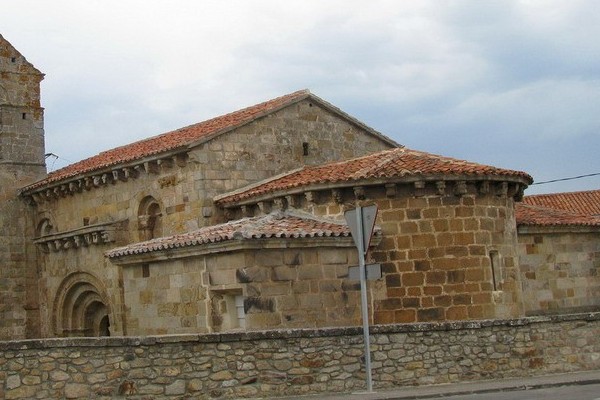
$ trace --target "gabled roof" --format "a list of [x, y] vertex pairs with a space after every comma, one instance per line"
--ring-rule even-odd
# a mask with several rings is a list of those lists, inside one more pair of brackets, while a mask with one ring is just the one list
[[241, 219], [218, 225], [205, 227], [195, 231], [168, 237], [159, 238], [126, 246], [108, 251], [105, 255], [109, 258], [113, 258], [202, 245], [237, 240], [244, 240], [276, 238], [304, 238], [327, 237], [349, 237], [351, 234], [348, 226], [340, 222], [316, 218], [303, 213], [283, 212], [276, 212], [268, 215]]
[[224, 206], [258, 196], [291, 190], [295, 188], [304, 188], [309, 191], [311, 185], [335, 184], [340, 183], [344, 184], [366, 180], [383, 180], [404, 177], [453, 176], [490, 178], [507, 177], [519, 179], [528, 184], [532, 182], [532, 178], [524, 172], [503, 169], [414, 150], [402, 147], [382, 151], [354, 159], [316, 166], [307, 166], [303, 168], [224, 195], [217, 196], [214, 201], [218, 205]]
[[600, 226], [600, 190], [587, 191], [524, 196], [522, 204], [518, 204], [516, 208], [516, 219], [518, 225], [555, 226]]
[[130, 163], [163, 153], [190, 148], [212, 138], [247, 124], [303, 100], [308, 99], [349, 121], [392, 145], [399, 145], [389, 138], [358, 121], [337, 108], [306, 90], [301, 90], [277, 98], [195, 124], [106, 151], [87, 159], [80, 161], [48, 174], [47, 178], [22, 189], [24, 191], [33, 189], [93, 172], [109, 168], [112, 166]]

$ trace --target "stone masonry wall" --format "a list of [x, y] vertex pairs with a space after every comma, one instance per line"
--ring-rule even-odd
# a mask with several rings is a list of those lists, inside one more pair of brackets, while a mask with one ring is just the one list
[[[173, 259], [122, 266], [122, 277], [126, 313], [125, 326], [127, 335], [177, 334], [205, 332], [223, 332], [238, 329], [255, 330], [312, 327], [361, 325], [359, 281], [348, 280], [348, 265], [357, 265], [357, 255], [351, 239], [334, 238], [329, 241], [323, 240], [306, 248], [285, 248], [289, 243], [282, 240], [267, 240], [256, 243], [253, 248], [201, 255], [190, 258]], [[236, 295], [242, 299], [244, 326], [238, 321], [234, 302]]]
[[[521, 287], [518, 265], [516, 227], [514, 213], [514, 198], [504, 190], [506, 184], [451, 181], [403, 183], [362, 188], [362, 205], [375, 204], [379, 207], [376, 224], [381, 227], [382, 238], [380, 243], [369, 251], [369, 262], [381, 264], [383, 280], [370, 282], [374, 307], [374, 323], [380, 324], [492, 318], [513, 318], [522, 316]], [[338, 202], [325, 192], [313, 196], [313, 203], [301, 204], [315, 214], [342, 219], [343, 210], [356, 207], [356, 192], [352, 189], [337, 191]]]
[[40, 336], [39, 302], [37, 286], [36, 251], [30, 239], [33, 235], [34, 227], [32, 210], [18, 198], [18, 189], [44, 177], [46, 172], [44, 158], [43, 110], [40, 107], [40, 82], [43, 78], [42, 74], [34, 68], [0, 34], [0, 246], [2, 250], [0, 254], [0, 340]]
[[[88, 273], [104, 283], [113, 313], [110, 317], [112, 334], [123, 334], [121, 312], [124, 308], [117, 267], [105, 262], [103, 252], [117, 246], [139, 241], [145, 238], [140, 234], [138, 212], [140, 205], [147, 196], [152, 196], [160, 206], [160, 228], [154, 236], [166, 236], [189, 231], [221, 221], [222, 216], [215, 212], [212, 201], [213, 196], [300, 166], [353, 157], [388, 148], [389, 144], [307, 100], [293, 105], [199, 145], [190, 152], [187, 162], [182, 166], [175, 163], [163, 163], [150, 174], [140, 170], [125, 182], [104, 182], [71, 195], [61, 196], [37, 203], [36, 225], [46, 217], [53, 228], [52, 233], [76, 232], [92, 225], [124, 221], [121, 235], [115, 241], [87, 248], [72, 248], [40, 254], [39, 268], [42, 272], [42, 294], [47, 303], [51, 305], [64, 278], [75, 272]], [[54, 316], [44, 313], [42, 333], [46, 336], [53, 336], [51, 322]], [[306, 155], [303, 144], [308, 143]]]
[[599, 310], [600, 303], [600, 232], [551, 232], [540, 231], [536, 232], [519, 232], [519, 247], [521, 278], [523, 285], [525, 312], [531, 315], [564, 313], [568, 312], [592, 310]]
[[[286, 395], [331, 392], [347, 392], [365, 389], [365, 376], [361, 359], [364, 349], [361, 330], [357, 328], [330, 328], [324, 329], [269, 331], [246, 333], [116, 338], [54, 339], [0, 342], [0, 398], [9, 399], [81, 398], [108, 399], [121, 395], [133, 399], [193, 398], [197, 399], [271, 397]], [[600, 369], [600, 313], [552, 317], [541, 317], [512, 320], [489, 320], [449, 323], [429, 323], [377, 326], [371, 328], [374, 389], [546, 374]]]

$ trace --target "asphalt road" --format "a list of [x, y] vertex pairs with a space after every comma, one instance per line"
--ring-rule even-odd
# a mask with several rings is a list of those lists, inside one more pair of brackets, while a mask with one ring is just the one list
[[466, 395], [460, 395], [443, 397], [444, 400], [600, 400], [600, 384], [588, 384], [584, 385], [575, 385], [525, 390], [515, 390], [490, 393], [482, 393]]

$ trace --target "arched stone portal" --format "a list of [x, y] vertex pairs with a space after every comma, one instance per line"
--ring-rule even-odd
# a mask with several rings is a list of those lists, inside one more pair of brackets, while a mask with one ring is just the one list
[[95, 336], [110, 336], [110, 309], [108, 299], [103, 286], [99, 279], [88, 273], [78, 272], [67, 276], [59, 287], [54, 304], [53, 311], [54, 333], [58, 336], [84, 336], [88, 337]]

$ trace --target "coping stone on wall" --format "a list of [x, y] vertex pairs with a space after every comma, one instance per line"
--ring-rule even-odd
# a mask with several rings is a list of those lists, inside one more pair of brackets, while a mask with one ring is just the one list
[[[157, 344], [178, 343], [188, 343], [192, 342], [203, 343], [237, 342], [258, 340], [347, 336], [356, 336], [362, 334], [362, 327], [335, 327], [333, 328], [311, 328], [220, 333], [198, 334], [186, 334], [134, 337], [62, 338], [34, 339], [7, 341], [0, 341], [0, 351], [78, 347], [114, 347], [127, 346], [131, 347], [150, 346]], [[380, 334], [477, 329], [496, 326], [523, 326], [549, 322], [586, 321], [600, 321], [600, 312], [590, 312], [588, 313], [528, 317], [504, 320], [484, 320], [420, 323], [385, 325], [378, 325], [370, 327], [370, 334]]]

